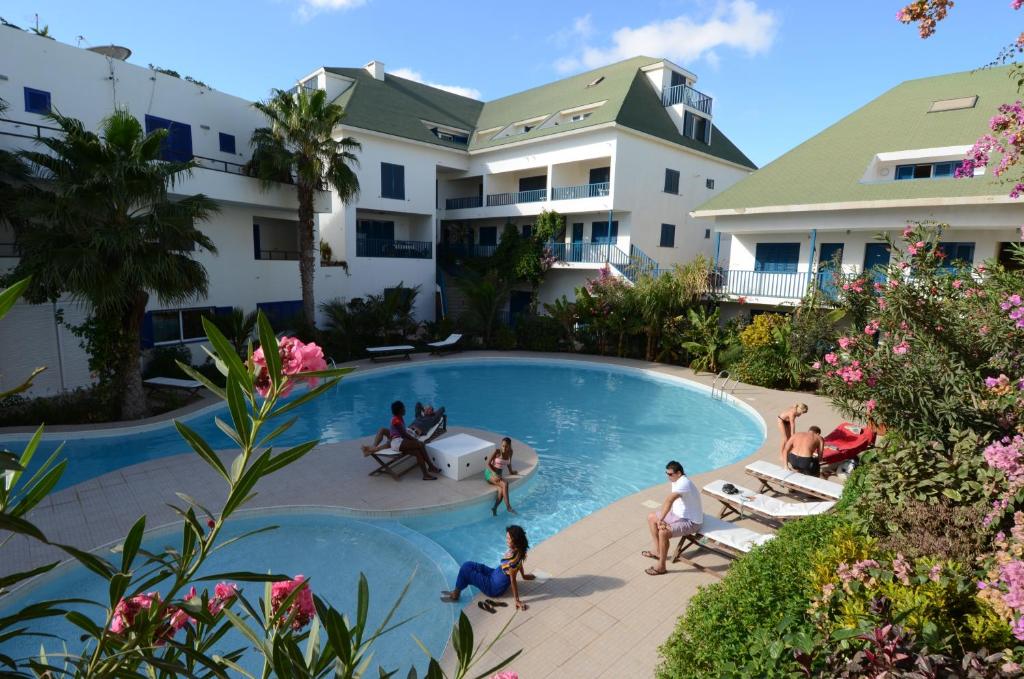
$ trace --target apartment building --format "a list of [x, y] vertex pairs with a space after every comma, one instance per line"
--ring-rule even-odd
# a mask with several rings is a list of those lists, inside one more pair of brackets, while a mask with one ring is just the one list
[[1020, 98], [1006, 67], [911, 80], [898, 85], [704, 204], [693, 213], [694, 217], [714, 220], [716, 229], [731, 245], [716, 280], [719, 292], [734, 302], [741, 298], [756, 310], [795, 305], [812, 284], [828, 293], [833, 292], [832, 262], [838, 262], [845, 274], [857, 274], [889, 263], [889, 248], [877, 238], [884, 233], [897, 239], [908, 222], [932, 221], [947, 224], [943, 246], [949, 262], [961, 261], [976, 265], [992, 258], [1010, 266], [1009, 245], [1020, 238], [1021, 205], [1007, 195], [1011, 187], [982, 168], [969, 178], [955, 179], [954, 172], [976, 139], [988, 131], [988, 121], [1000, 104]]

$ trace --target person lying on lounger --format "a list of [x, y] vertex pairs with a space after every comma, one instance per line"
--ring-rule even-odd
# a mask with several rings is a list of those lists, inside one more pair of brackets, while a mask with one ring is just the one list
[[416, 458], [418, 465], [422, 471], [424, 480], [437, 480], [429, 474], [441, 472], [430, 460], [423, 442], [406, 428], [404, 422], [405, 407], [403, 402], [396, 401], [391, 404], [392, 417], [389, 429], [378, 431], [374, 446], [363, 446], [362, 449], [365, 457], [384, 448], [380, 446], [384, 435], [388, 438], [388, 446], [392, 451], [405, 453]]
[[[407, 427], [420, 441], [446, 417], [444, 406], [436, 409], [432, 406], [417, 403], [415, 407], [416, 419]], [[382, 427], [376, 433], [372, 445], [362, 445], [363, 456], [391, 448], [390, 427]], [[441, 431], [445, 430], [446, 425], [442, 424]]]

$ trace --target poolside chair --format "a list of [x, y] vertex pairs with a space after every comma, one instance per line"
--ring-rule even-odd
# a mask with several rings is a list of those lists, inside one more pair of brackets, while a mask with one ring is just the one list
[[427, 346], [431, 347], [431, 354], [441, 354], [447, 352], [459, 351], [462, 349], [458, 346], [463, 334], [453, 333], [443, 340], [435, 342], [427, 343]]
[[745, 471], [761, 481], [759, 492], [771, 491], [776, 493], [780, 492], [772, 484], [788, 490], [794, 490], [807, 495], [828, 500], [838, 500], [842, 493], [843, 486], [837, 483], [791, 471], [780, 466], [763, 460], [759, 460], [746, 466]]
[[797, 518], [819, 514], [829, 510], [836, 504], [832, 501], [810, 502], [788, 502], [738, 486], [732, 486], [738, 492], [726, 493], [724, 487], [731, 484], [723, 480], [717, 480], [703, 486], [702, 493], [719, 501], [724, 506], [718, 518], [724, 519], [732, 513], [742, 518], [748, 516], [765, 521], [778, 523]]
[[415, 418], [409, 427], [417, 429], [415, 430], [426, 432], [420, 439], [423, 443], [429, 443], [434, 439], [447, 431], [447, 415], [443, 406], [435, 410], [429, 415], [424, 414], [424, 409], [422, 403], [416, 402], [414, 410]]
[[164, 377], [155, 377], [144, 380], [144, 385], [151, 389], [178, 389], [188, 391], [187, 395], [190, 397], [196, 394], [203, 386], [200, 382], [195, 380]]
[[397, 358], [403, 357], [406, 361], [410, 359], [410, 353], [416, 349], [411, 345], [392, 345], [388, 346], [368, 347], [366, 349], [372, 362], [381, 360]]
[[695, 534], [681, 537], [672, 560], [673, 564], [684, 559], [683, 553], [688, 547], [695, 546], [698, 550], [703, 548], [723, 554], [729, 557], [736, 557], [747, 553], [755, 547], [763, 544], [774, 538], [773, 534], [760, 533], [705, 514], [703, 518], [701, 530]]
[[[398, 482], [403, 476], [417, 466], [414, 456], [404, 452], [396, 452], [390, 449], [370, 453], [366, 456], [373, 458], [379, 466], [368, 474], [374, 476], [385, 473]], [[440, 435], [442, 426], [446, 423], [446, 418], [442, 417], [428, 430], [423, 435], [416, 438], [425, 443]], [[400, 470], [403, 459], [411, 463]]]

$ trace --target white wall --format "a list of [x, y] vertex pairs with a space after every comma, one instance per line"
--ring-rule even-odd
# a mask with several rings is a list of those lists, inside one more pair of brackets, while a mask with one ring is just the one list
[[[0, 323], [0, 344], [4, 349], [0, 362], [0, 391], [11, 389], [19, 385], [38, 367], [47, 367], [45, 371], [35, 378], [32, 389], [26, 394], [30, 396], [53, 395], [65, 390], [89, 385], [92, 381], [89, 373], [87, 353], [80, 346], [80, 339], [71, 333], [67, 326], [81, 324], [87, 316], [87, 310], [66, 297], [55, 305], [48, 304], [34, 305], [17, 303]], [[63, 323], [58, 322], [55, 310], [63, 317]]]
[[598, 270], [590, 270], [570, 269], [555, 267], [547, 272], [542, 285], [538, 293], [538, 299], [541, 304], [550, 304], [564, 295], [569, 302], [574, 302], [576, 297], [575, 292], [576, 288], [585, 285], [588, 280], [597, 279], [599, 275]]

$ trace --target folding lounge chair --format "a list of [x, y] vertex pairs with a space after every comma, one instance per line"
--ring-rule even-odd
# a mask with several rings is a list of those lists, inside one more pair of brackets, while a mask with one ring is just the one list
[[[369, 453], [368, 456], [373, 458], [378, 463], [378, 468], [370, 472], [368, 476], [375, 476], [381, 474], [387, 474], [397, 481], [407, 473], [416, 467], [415, 457], [407, 453], [388, 450]], [[443, 417], [419, 438], [420, 441], [427, 442], [440, 434], [440, 430], [446, 418]], [[400, 470], [404, 460], [411, 463]]]
[[386, 359], [403, 357], [409, 361], [411, 352], [415, 350], [415, 347], [411, 345], [392, 345], [390, 346], [367, 347], [366, 350], [370, 357], [371, 361], [385, 360]]
[[427, 346], [431, 347], [431, 354], [439, 354], [444, 353], [447, 351], [459, 351], [460, 349], [457, 345], [461, 340], [462, 334], [453, 333], [443, 340], [435, 342], [427, 343]]
[[695, 534], [681, 537], [672, 560], [674, 564], [683, 559], [682, 553], [689, 547], [694, 546], [698, 549], [703, 548], [718, 552], [730, 557], [737, 557], [747, 553], [757, 546], [764, 544], [773, 538], [773, 534], [760, 533], [705, 514], [703, 518], [701, 530]]
[[722, 503], [723, 507], [719, 517], [723, 519], [732, 514], [742, 517], [748, 516], [771, 522], [779, 522], [822, 513], [832, 508], [836, 502], [831, 501], [813, 502], [788, 502], [735, 485], [737, 493], [727, 494], [723, 489], [727, 482], [723, 480], [716, 480], [703, 487], [702, 492]]
[[162, 377], [156, 377], [144, 380], [144, 385], [152, 389], [177, 389], [186, 390], [189, 396], [196, 394], [203, 385], [198, 381], [190, 379], [185, 379]]
[[828, 500], [838, 500], [842, 493], [843, 486], [837, 483], [806, 475], [786, 469], [770, 462], [760, 460], [748, 465], [745, 469], [746, 473], [753, 476], [761, 481], [759, 492], [771, 491], [779, 492], [772, 484], [788, 490], [795, 490], [810, 496], [817, 497]]
[[430, 443], [433, 439], [447, 431], [447, 415], [444, 407], [437, 408], [430, 416], [423, 413], [423, 407], [421, 403], [416, 403], [415, 408], [415, 420], [410, 424], [410, 428], [426, 432], [420, 439], [423, 443]]

